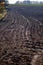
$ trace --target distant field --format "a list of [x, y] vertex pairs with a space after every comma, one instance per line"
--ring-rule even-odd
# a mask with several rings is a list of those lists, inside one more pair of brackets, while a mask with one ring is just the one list
[[[43, 4], [15, 4], [15, 6], [43, 6]], [[13, 3], [12, 5], [14, 5]]]
[[43, 6], [43, 4], [16, 4], [14, 5], [21, 6]]
[[29, 6], [31, 5], [27, 6], [23, 5], [25, 6], [20, 5], [22, 6], [18, 5], [19, 6], [15, 5], [11, 6], [14, 12], [15, 11], [16, 11], [20, 14], [28, 18], [29, 17], [31, 17], [37, 19], [41, 21], [43, 21], [43, 7], [41, 3], [39, 7], [39, 5], [31, 6], [33, 5]]

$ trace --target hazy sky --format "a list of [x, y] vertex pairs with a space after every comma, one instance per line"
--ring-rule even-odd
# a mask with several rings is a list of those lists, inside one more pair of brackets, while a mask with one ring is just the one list
[[[16, 2], [17, 1], [19, 1], [17, 0], [8, 0], [10, 4], [11, 2], [12, 4]], [[43, 1], [43, 0], [29, 0], [32, 1]], [[20, 1], [24, 1], [25, 0], [18, 0]]]

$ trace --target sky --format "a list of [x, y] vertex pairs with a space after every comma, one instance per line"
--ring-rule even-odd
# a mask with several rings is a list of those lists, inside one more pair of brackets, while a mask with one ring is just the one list
[[[17, 1], [19, 1], [17, 0], [8, 0], [10, 4], [13, 4]], [[32, 1], [40, 1], [38, 2], [42, 1], [43, 1], [43, 0], [29, 0]], [[19, 0], [20, 1], [25, 1], [23, 0]]]

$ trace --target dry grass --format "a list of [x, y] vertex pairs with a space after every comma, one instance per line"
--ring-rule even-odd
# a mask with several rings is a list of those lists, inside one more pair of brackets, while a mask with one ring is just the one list
[[6, 14], [6, 10], [4, 4], [0, 4], [0, 19], [2, 19]]
[[0, 13], [0, 19], [1, 19], [6, 15], [7, 11], [5, 10], [4, 12]]

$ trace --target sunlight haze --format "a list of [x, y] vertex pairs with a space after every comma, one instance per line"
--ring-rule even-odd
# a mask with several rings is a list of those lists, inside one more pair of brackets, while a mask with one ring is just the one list
[[[13, 4], [17, 2], [15, 1], [25, 1], [23, 0], [8, 0], [10, 4]], [[43, 1], [43, 0], [29, 0], [32, 1], [40, 1], [38, 2], [42, 1]], [[26, 1], [28, 0], [24, 0]]]

